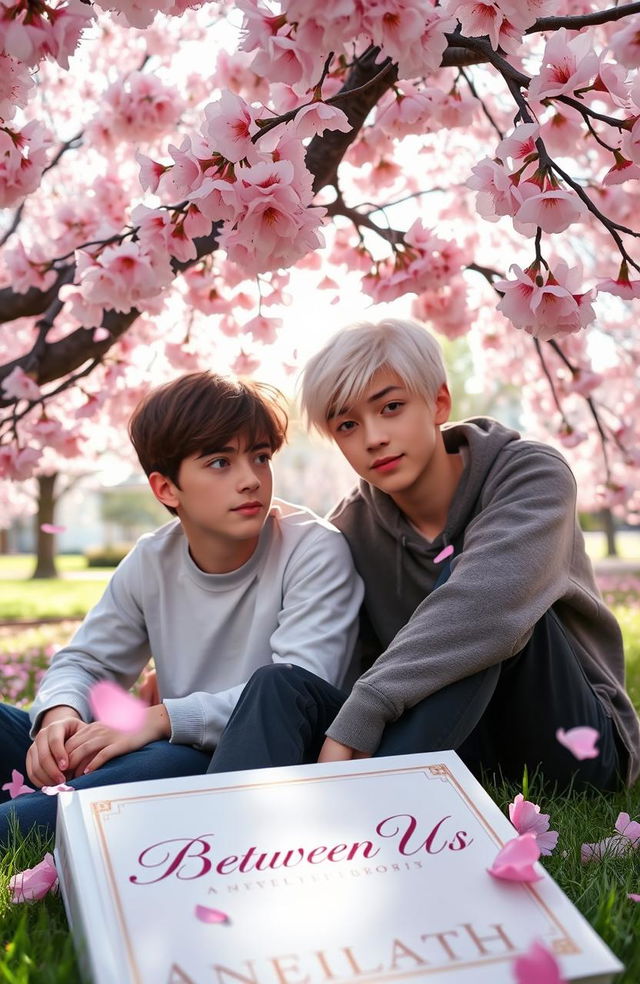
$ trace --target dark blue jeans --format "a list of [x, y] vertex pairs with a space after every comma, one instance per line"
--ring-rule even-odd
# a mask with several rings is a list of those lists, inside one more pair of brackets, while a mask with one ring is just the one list
[[[536, 626], [529, 642], [517, 655], [439, 690], [411, 708], [385, 728], [376, 756], [454, 749], [477, 776], [485, 770], [519, 783], [526, 765], [530, 775], [537, 769], [559, 788], [592, 786], [608, 791], [619, 787], [627, 759], [613, 724], [590, 685], [555, 613], [549, 610]], [[219, 772], [316, 762], [327, 729], [348, 695], [300, 667], [279, 665], [259, 668], [246, 686], [215, 751], [208, 772]], [[579, 761], [556, 740], [556, 730], [588, 725], [600, 731], [598, 758]]]
[[[138, 750], [111, 760], [95, 772], [68, 781], [68, 785], [79, 790], [116, 783], [201, 774], [205, 772], [211, 755], [186, 745], [172, 744], [167, 741], [155, 741]], [[57, 797], [46, 795], [38, 791], [20, 796], [10, 801], [8, 791], [0, 791], [0, 849], [7, 844], [11, 817], [15, 818], [20, 833], [24, 835], [36, 827], [47, 837], [55, 832]], [[26, 784], [31, 785], [26, 773], [25, 758], [31, 742], [29, 735], [30, 721], [27, 713], [10, 705], [0, 704], [0, 786], [11, 779], [12, 770], [16, 769], [24, 775]]]

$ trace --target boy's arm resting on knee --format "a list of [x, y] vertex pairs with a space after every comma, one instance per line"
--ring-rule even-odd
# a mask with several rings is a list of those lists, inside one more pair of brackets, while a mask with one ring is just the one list
[[134, 733], [123, 733], [98, 722], [87, 724], [75, 732], [66, 743], [69, 769], [74, 777], [95, 771], [111, 759], [137, 750], [154, 741], [170, 738], [171, 729], [168, 712], [162, 703], [147, 708], [144, 725]]
[[101, 679], [114, 680], [126, 689], [134, 683], [149, 657], [148, 642], [145, 620], [138, 601], [140, 590], [137, 583], [140, 577], [140, 563], [135, 559], [136, 547], [113, 573], [102, 597], [87, 615], [69, 643], [57, 652], [40, 685], [30, 712], [33, 737], [42, 727], [44, 718], [54, 707], [67, 706], [86, 722], [92, 718], [89, 697], [92, 686]]

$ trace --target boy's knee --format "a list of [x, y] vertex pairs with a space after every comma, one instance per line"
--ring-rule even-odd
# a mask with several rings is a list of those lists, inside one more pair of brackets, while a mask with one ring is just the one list
[[292, 663], [274, 663], [260, 667], [254, 672], [249, 681], [246, 689], [251, 688], [252, 690], [257, 688], [279, 690], [285, 688], [296, 688], [307, 681], [315, 679], [315, 675], [304, 668]]

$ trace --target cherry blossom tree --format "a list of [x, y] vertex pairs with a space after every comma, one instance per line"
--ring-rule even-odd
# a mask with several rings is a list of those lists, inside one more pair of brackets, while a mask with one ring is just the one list
[[[120, 427], [148, 382], [196, 367], [223, 364], [221, 344], [232, 347], [225, 367], [241, 375], [259, 370], [263, 351], [278, 340], [288, 288], [300, 269], [338, 303], [344, 289], [360, 290], [368, 317], [376, 305], [411, 297], [413, 315], [449, 339], [468, 334], [478, 378], [507, 380], [521, 392], [525, 429], [566, 448], [589, 504], [640, 517], [637, 469], [640, 459], [639, 347], [633, 322], [640, 290], [640, 195], [640, 3], [612, 4], [575, 0], [330, 0], [319, 6], [298, 0], [194, 3], [188, 0], [0, 0], [0, 203], [6, 216], [0, 237], [0, 478], [20, 480], [40, 471], [49, 453], [81, 457], [98, 422]], [[293, 352], [282, 357], [294, 369]]]

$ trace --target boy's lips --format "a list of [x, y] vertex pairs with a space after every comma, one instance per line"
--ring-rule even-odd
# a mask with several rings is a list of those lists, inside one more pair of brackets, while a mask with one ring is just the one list
[[244, 503], [236, 507], [233, 507], [232, 511], [250, 514], [252, 515], [256, 513], [263, 508], [263, 504], [257, 500], [253, 501]]
[[401, 453], [396, 455], [383, 457], [375, 460], [371, 466], [371, 470], [382, 471], [390, 470], [400, 461], [404, 454]]

